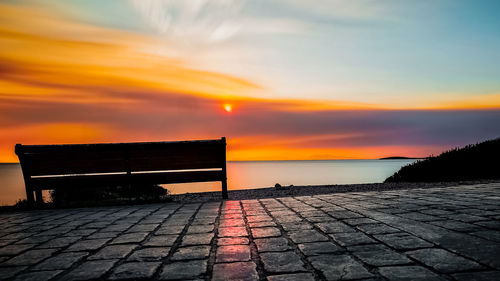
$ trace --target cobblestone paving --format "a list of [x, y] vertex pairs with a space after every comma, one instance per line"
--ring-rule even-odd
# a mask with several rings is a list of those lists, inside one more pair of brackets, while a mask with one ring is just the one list
[[0, 279], [25, 280], [121, 280], [125, 279], [164, 280], [349, 280], [353, 279], [390, 280], [500, 280], [500, 183], [470, 186], [373, 192], [342, 193], [268, 199], [182, 204], [174, 203], [136, 206], [37, 211], [0, 214]]

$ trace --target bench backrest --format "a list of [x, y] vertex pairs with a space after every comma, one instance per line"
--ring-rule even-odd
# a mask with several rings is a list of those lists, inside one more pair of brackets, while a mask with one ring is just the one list
[[225, 137], [217, 140], [184, 141], [170, 142], [115, 143], [96, 144], [52, 145], [16, 145], [16, 153], [19, 157], [25, 176], [65, 175], [72, 174], [109, 173], [122, 172], [138, 172], [172, 170], [220, 168], [225, 169], [226, 153], [226, 144]]

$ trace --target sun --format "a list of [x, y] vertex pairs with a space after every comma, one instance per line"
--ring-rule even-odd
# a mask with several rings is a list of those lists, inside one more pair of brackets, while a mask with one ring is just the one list
[[230, 104], [224, 104], [223, 107], [226, 112], [232, 112], [232, 105]]

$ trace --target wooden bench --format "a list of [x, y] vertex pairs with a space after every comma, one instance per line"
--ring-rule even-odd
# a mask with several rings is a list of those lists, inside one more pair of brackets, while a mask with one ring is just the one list
[[117, 143], [95, 144], [53, 145], [28, 145], [16, 144], [15, 151], [19, 158], [24, 178], [28, 203], [34, 204], [34, 192], [38, 203], [43, 203], [42, 190], [48, 190], [58, 188], [77, 188], [83, 186], [142, 184], [158, 184], [221, 181], [222, 185], [222, 197], [227, 200], [226, 145], [226, 138], [214, 140], [184, 141], [168, 142]]

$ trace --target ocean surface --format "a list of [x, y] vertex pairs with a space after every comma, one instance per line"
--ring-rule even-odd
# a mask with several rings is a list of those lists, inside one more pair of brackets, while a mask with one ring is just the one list
[[[416, 160], [326, 160], [304, 161], [240, 161], [227, 163], [228, 175], [228, 190], [271, 187], [278, 183], [282, 185], [308, 185], [341, 184], [380, 183], [403, 166], [414, 162]], [[17, 200], [26, 198], [22, 172], [19, 164], [0, 164], [0, 205], [13, 205]], [[220, 191], [220, 182], [203, 183], [174, 184], [164, 185], [172, 194], [177, 194], [189, 192]]]

